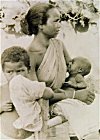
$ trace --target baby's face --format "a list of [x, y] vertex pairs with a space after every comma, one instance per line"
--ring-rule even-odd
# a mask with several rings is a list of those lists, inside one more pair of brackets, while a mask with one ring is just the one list
[[5, 62], [3, 71], [6, 78], [8, 82], [15, 76], [20, 74], [21, 75], [25, 77], [27, 77], [28, 73], [28, 69], [27, 68], [24, 64], [24, 63], [20, 61], [21, 62]]
[[70, 61], [68, 65], [68, 72], [71, 74], [77, 74], [80, 67], [79, 61], [73, 59], [73, 60]]

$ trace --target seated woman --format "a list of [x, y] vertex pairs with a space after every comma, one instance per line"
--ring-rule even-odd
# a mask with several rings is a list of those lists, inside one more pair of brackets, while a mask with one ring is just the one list
[[[41, 82], [45, 82], [47, 86], [52, 88], [54, 91], [56, 91], [61, 88], [66, 78], [67, 66], [68, 63], [71, 59], [64, 45], [60, 40], [56, 39], [56, 37], [60, 29], [61, 25], [61, 18], [60, 20], [61, 15], [58, 9], [53, 5], [46, 3], [38, 3], [31, 7], [25, 17], [21, 22], [22, 31], [26, 34], [29, 35], [33, 35], [34, 33], [34, 38], [29, 47], [28, 50], [30, 57], [31, 64], [30, 79], [33, 80], [37, 80]], [[83, 90], [79, 90], [75, 91], [75, 95], [74, 98], [81, 101], [86, 103], [87, 104], [91, 104], [95, 98], [95, 94], [88, 89], [81, 89]], [[54, 98], [51, 99], [50, 102], [52, 104], [61, 100], [69, 98], [73, 98], [74, 90], [69, 90], [69, 88], [65, 90], [58, 93], [55, 92]]]
[[[54, 90], [61, 88], [65, 80], [66, 76], [67, 69], [67, 65], [68, 63], [71, 59], [64, 45], [60, 40], [56, 39], [56, 37], [60, 29], [61, 25], [61, 18], [60, 20], [61, 15], [58, 9], [54, 6], [50, 4], [46, 3], [38, 3], [31, 7], [25, 17], [21, 22], [22, 31], [26, 34], [30, 35], [34, 34], [34, 38], [29, 47], [28, 50], [30, 57], [31, 64], [30, 79], [35, 80], [42, 81], [46, 83], [46, 85], [50, 87]], [[93, 101], [95, 97], [94, 93], [93, 93], [86, 89], [82, 90], [76, 91], [75, 96], [75, 98], [84, 102], [88, 104], [91, 104]], [[69, 92], [69, 90], [67, 90], [63, 93], [55, 93], [54, 99], [52, 99], [52, 102], [56, 102], [66, 98], [72, 98], [73, 96], [73, 92]]]

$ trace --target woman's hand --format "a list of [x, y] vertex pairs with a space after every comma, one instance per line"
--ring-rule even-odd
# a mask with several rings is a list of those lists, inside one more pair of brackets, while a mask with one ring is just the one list
[[95, 97], [95, 94], [91, 91], [88, 89], [83, 89], [81, 90], [77, 90], [75, 96], [75, 98], [79, 100], [84, 102], [89, 105], [90, 104], [94, 101]]
[[9, 101], [7, 102], [6, 102], [1, 105], [1, 110], [0, 108], [2, 114], [3, 111], [4, 112], [9, 112], [13, 110], [13, 104]]

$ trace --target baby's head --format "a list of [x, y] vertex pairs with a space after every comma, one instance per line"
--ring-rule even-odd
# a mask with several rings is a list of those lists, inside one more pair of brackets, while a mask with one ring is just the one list
[[83, 76], [88, 75], [90, 72], [91, 68], [91, 64], [87, 58], [81, 57], [76, 57], [74, 58], [69, 62], [68, 67], [68, 71], [70, 74], [74, 74], [74, 75], [79, 73], [80, 74]]
[[4, 51], [1, 55], [1, 61], [2, 69], [6, 78], [8, 81], [8, 82], [16, 75], [20, 75], [18, 74], [25, 76], [23, 77], [27, 77], [30, 67], [30, 61], [27, 51], [23, 48], [17, 46], [13, 46], [13, 47], [8, 48], [4, 50]]

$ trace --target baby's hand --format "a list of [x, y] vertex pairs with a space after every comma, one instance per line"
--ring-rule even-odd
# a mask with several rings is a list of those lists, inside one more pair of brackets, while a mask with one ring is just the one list
[[9, 101], [4, 103], [3, 103], [1, 107], [2, 112], [9, 112], [13, 110], [13, 104]]
[[73, 81], [69, 81], [64, 83], [66, 87], [68, 87], [77, 88], [77, 87], [76, 83], [72, 82]]
[[67, 81], [69, 82], [65, 82], [64, 84], [67, 88], [68, 87], [73, 84], [71, 81]]

